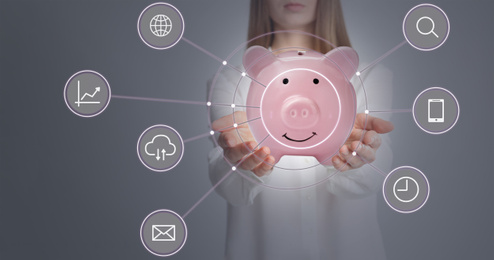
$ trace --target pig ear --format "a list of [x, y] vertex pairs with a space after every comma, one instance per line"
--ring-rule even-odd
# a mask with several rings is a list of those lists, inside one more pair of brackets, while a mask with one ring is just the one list
[[249, 75], [253, 77], [256, 77], [262, 69], [276, 61], [278, 59], [270, 51], [263, 47], [259, 46], [253, 46], [247, 49], [243, 57], [243, 65]]
[[356, 72], [358, 68], [359, 62], [359, 58], [357, 52], [353, 49], [349, 47], [337, 47], [326, 54], [325, 56], [335, 63], [344, 73], [348, 80], [350, 80]]

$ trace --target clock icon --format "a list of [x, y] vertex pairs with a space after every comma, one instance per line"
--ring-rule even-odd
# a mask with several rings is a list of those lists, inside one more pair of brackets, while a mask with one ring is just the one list
[[386, 177], [383, 184], [383, 195], [386, 202], [393, 210], [402, 213], [411, 213], [416, 211], [424, 205], [428, 199], [430, 191], [429, 183], [425, 175], [419, 170], [410, 166], [401, 166], [391, 171]]
[[420, 190], [419, 186], [416, 180], [408, 176], [404, 176], [395, 181], [395, 182], [393, 186], [393, 193], [396, 198], [397, 199], [402, 202], [405, 203], [411, 202], [415, 200], [419, 194], [419, 190]]

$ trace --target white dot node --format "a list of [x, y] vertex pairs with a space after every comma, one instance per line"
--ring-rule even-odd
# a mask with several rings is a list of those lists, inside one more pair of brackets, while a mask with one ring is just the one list
[[365, 114], [369, 114], [369, 110], [365, 110]]
[[234, 128], [237, 128], [238, 126], [237, 122], [236, 124], [235, 122], [233, 125]]
[[227, 65], [227, 61], [223, 61], [222, 63], [223, 65]]
[[235, 108], [235, 104], [231, 104], [231, 107], [234, 108]]
[[356, 151], [353, 151], [352, 154], [354, 156], [358, 155], [357, 154]]
[[210, 132], [210, 135], [214, 135], [214, 131], [212, 129]]
[[208, 105], [206, 106], [211, 106], [211, 102], [208, 101], [206, 104]]
[[232, 167], [232, 171], [236, 171], [237, 168], [234, 166]]
[[360, 76], [361, 74], [358, 70], [356, 73], [357, 76]]
[[245, 74], [247, 73], [243, 72], [241, 73], [242, 77], [245, 77], [247, 75]]

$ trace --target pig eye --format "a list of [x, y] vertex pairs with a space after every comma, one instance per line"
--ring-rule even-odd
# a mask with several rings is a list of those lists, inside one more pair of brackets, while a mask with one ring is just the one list
[[319, 82], [320, 81], [316, 78], [314, 78], [313, 81], [314, 84], [318, 84]]
[[283, 80], [283, 84], [286, 84], [284, 85], [288, 84], [289, 81], [288, 78], [284, 78]]

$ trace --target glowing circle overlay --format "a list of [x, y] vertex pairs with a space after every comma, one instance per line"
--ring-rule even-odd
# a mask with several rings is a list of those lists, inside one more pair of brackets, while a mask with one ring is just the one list
[[[260, 38], [282, 33], [297, 33], [312, 37], [322, 41], [336, 49], [335, 45], [323, 38], [313, 34], [301, 31], [291, 30], [282, 30], [280, 31], [269, 32], [255, 37], [241, 44], [231, 52], [225, 60], [231, 67], [230, 68], [238, 71], [239, 75], [239, 80], [237, 84], [237, 89], [240, 82], [246, 76], [245, 71], [241, 71], [241, 70], [230, 65], [229, 61], [250, 43]], [[324, 178], [313, 183], [307, 185], [295, 187], [279, 187], [259, 182], [239, 171], [236, 172], [247, 180], [258, 185], [260, 185], [273, 190], [299, 190], [309, 188], [325, 182], [336, 174], [340, 172], [337, 168], [335, 171]], [[213, 78], [208, 95], [208, 101], [212, 100], [216, 82], [221, 72], [227, 66], [221, 65]], [[359, 74], [356, 74], [357, 79], [362, 89], [364, 102], [364, 109], [368, 110], [367, 94], [362, 79]], [[321, 165], [321, 162], [306, 167], [296, 168], [284, 168], [279, 166], [273, 165], [272, 166], [279, 169], [292, 171], [296, 171], [310, 169]], [[208, 125], [212, 130], [211, 111], [211, 106], [208, 106]], [[233, 167], [237, 164], [230, 163], [223, 153], [224, 160]], [[368, 114], [365, 114], [364, 130], [366, 128], [367, 122]], [[362, 134], [357, 149], [362, 145], [363, 135]], [[216, 138], [212, 138], [215, 146], [219, 146]], [[236, 88], [233, 98], [233, 104], [237, 92]], [[246, 148], [252, 152], [252, 150], [243, 142]], [[296, 48], [301, 50], [308, 48], [296, 47]], [[350, 78], [346, 80], [350, 83]], [[329, 61], [334, 62], [328, 58]], [[357, 68], [353, 68], [357, 71]], [[335, 65], [339, 68], [337, 64]]]

